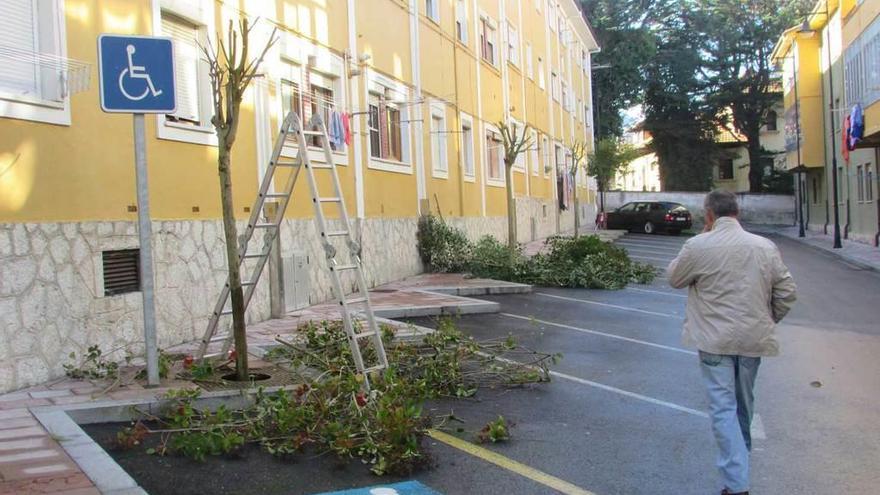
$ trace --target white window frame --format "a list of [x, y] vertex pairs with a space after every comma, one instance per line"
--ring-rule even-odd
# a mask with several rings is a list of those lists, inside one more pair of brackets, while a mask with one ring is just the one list
[[526, 42], [525, 46], [526, 70], [527, 77], [531, 80], [534, 80], [534, 72], [533, 57], [532, 46], [530, 42]]
[[531, 144], [529, 148], [529, 156], [532, 175], [536, 177], [539, 176], [540, 163], [539, 156], [540, 146], [539, 135], [533, 128], [530, 132], [530, 140]]
[[552, 152], [550, 140], [547, 135], [542, 135], [542, 156], [541, 156], [543, 163], [543, 173], [544, 179], [551, 175], [552, 169], [552, 159], [550, 154]]
[[[505, 165], [503, 159], [503, 144], [500, 131], [496, 126], [489, 124], [484, 124], [481, 136], [481, 141], [483, 150], [484, 178], [486, 185], [494, 187], [506, 187], [506, 176]], [[498, 167], [500, 178], [490, 177], [489, 172], [490, 168], [489, 159], [489, 150], [486, 141], [487, 136], [491, 131], [497, 138], [498, 154], [497, 152]]]
[[[445, 105], [441, 103], [432, 103], [430, 110], [430, 123], [429, 128], [430, 136], [432, 167], [432, 177], [440, 179], [448, 179], [449, 175], [448, 150], [448, 145], [447, 141], [448, 131]], [[435, 127], [439, 121], [439, 128]]]
[[464, 45], [468, 45], [469, 39], [468, 9], [466, 4], [466, 0], [456, 0], [456, 39]]
[[546, 82], [545, 65], [543, 59], [539, 55], [538, 60], [538, 83], [541, 90], [546, 90]]
[[[213, 110], [210, 82], [207, 64], [202, 64], [199, 68], [199, 106], [203, 121], [202, 125], [181, 124], [167, 120], [165, 114], [157, 114], [156, 122], [157, 126], [157, 138], [162, 139], [209, 146], [217, 146], [217, 140], [216, 132], [210, 121]], [[193, 23], [203, 34], [206, 43], [214, 43], [215, 23], [215, 5], [213, 0], [153, 0], [153, 33], [157, 36], [164, 36], [161, 23], [163, 11]]]
[[520, 41], [518, 31], [509, 20], [507, 26], [506, 46], [507, 50], [507, 61], [516, 67], [520, 67], [520, 60], [519, 47]]
[[[517, 157], [513, 167], [513, 170], [517, 172], [525, 173], [526, 171], [527, 150], [523, 150]], [[520, 122], [514, 119], [510, 119], [509, 124], [513, 130], [515, 130], [517, 136], [525, 136], [525, 129], [524, 125]]]
[[[0, 92], [0, 117], [18, 119], [67, 126], [71, 126], [71, 115], [70, 98], [65, 88], [58, 87], [62, 99], [58, 100], [47, 99], [42, 96], [23, 96]], [[65, 5], [64, 0], [44, 0], [38, 4], [42, 7], [48, 6], [48, 9], [41, 9], [37, 11], [38, 18], [34, 22], [44, 27], [51, 26], [52, 32], [48, 34], [52, 37], [51, 42], [45, 38], [39, 41], [39, 49], [41, 53], [56, 55], [63, 61], [67, 56], [67, 47]], [[51, 51], [44, 50], [51, 47]], [[52, 45], [47, 47], [43, 44]]]
[[[308, 55], [318, 52], [322, 54], [315, 59], [319, 60], [318, 66], [311, 71], [315, 79], [321, 79], [331, 81], [335, 105], [340, 109], [346, 107], [345, 90], [342, 77], [343, 71], [343, 63], [342, 58], [322, 48], [315, 47], [300, 39], [303, 50], [295, 54], [285, 53], [279, 57], [277, 75], [275, 79], [277, 100], [276, 107], [278, 111], [276, 118], [279, 127], [288, 111], [283, 105], [282, 90], [282, 79], [289, 79], [285, 76], [290, 70], [303, 71], [302, 58], [308, 59]], [[349, 165], [349, 146], [345, 145], [341, 150], [332, 151], [335, 164], [345, 166]], [[309, 158], [312, 162], [325, 163], [325, 157], [321, 147], [309, 146]], [[298, 153], [298, 145], [291, 144], [283, 146], [281, 155], [288, 158], [295, 158]], [[302, 72], [296, 83], [302, 86]], [[284, 43], [283, 46], [293, 46], [293, 43]], [[301, 94], [304, 88], [300, 87]], [[289, 42], [294, 40], [285, 39]]]
[[482, 34], [482, 24], [484, 21], [489, 31], [487, 34], [487, 43], [491, 45], [491, 50], [492, 60], [490, 61], [484, 57], [482, 42], [479, 51], [479, 55], [481, 60], [491, 66], [496, 68], [500, 67], [500, 52], [498, 44], [499, 44], [499, 31], [497, 22], [484, 12], [480, 12], [480, 20], [481, 32], [477, 34], [478, 40]]
[[[368, 168], [372, 169], [409, 175], [413, 173], [412, 160], [412, 137], [411, 126], [409, 125], [410, 105], [401, 104], [393, 106], [400, 111], [400, 119], [402, 123], [400, 131], [401, 141], [401, 161], [380, 158], [372, 156], [372, 144], [368, 133], [367, 137], [366, 155], [368, 159]], [[364, 100], [369, 102], [371, 94], [383, 94], [393, 96], [392, 101], [407, 101], [412, 97], [409, 88], [401, 82], [374, 71], [368, 69], [367, 74], [368, 83], [364, 85]], [[368, 115], [364, 115], [365, 128], [368, 132]]]
[[556, 71], [551, 70], [551, 85], [552, 99], [558, 103], [561, 103], [560, 96], [561, 94], [560, 77]]
[[[474, 122], [473, 117], [464, 113], [460, 113], [461, 129], [460, 128], [459, 148], [461, 151], [461, 159], [462, 163], [461, 167], [463, 180], [467, 182], [475, 182], [475, 172], [474, 139], [475, 135], [474, 130]], [[465, 127], [469, 130], [470, 140], [466, 139], [468, 134], [464, 132]]]
[[439, 4], [441, 0], [426, 0], [425, 7], [426, 5], [426, 15], [429, 19], [438, 24], [440, 23], [440, 11]]

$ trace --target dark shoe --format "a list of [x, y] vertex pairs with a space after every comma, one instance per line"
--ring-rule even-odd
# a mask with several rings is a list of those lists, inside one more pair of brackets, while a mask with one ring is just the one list
[[722, 490], [721, 495], [749, 495], [749, 491], [741, 492], [731, 492], [726, 488]]

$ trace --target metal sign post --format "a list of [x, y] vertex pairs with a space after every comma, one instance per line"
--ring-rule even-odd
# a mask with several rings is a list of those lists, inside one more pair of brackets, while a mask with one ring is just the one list
[[149, 205], [148, 175], [146, 158], [145, 113], [173, 113], [176, 109], [173, 43], [167, 38], [133, 36], [100, 35], [98, 41], [101, 108], [106, 112], [133, 113], [133, 125], [138, 219], [140, 280], [143, 304], [145, 352], [148, 386], [158, 386], [160, 382], [158, 360], [158, 351], [155, 312], [153, 263], [151, 242], [152, 232]]

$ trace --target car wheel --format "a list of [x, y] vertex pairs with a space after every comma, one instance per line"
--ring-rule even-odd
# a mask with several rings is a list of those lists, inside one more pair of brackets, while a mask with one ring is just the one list
[[651, 222], [649, 221], [644, 224], [643, 229], [644, 233], [647, 234], [654, 234], [656, 229], [655, 230], [655, 225]]

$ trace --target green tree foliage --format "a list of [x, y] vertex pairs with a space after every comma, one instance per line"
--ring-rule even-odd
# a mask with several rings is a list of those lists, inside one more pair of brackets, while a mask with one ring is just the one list
[[702, 7], [706, 12], [708, 42], [704, 53], [706, 70], [711, 74], [712, 91], [709, 100], [717, 109], [716, 120], [718, 124], [726, 127], [731, 126], [745, 137], [749, 155], [749, 182], [751, 192], [762, 192], [764, 185], [764, 160], [767, 156], [760, 143], [760, 129], [765, 123], [769, 112], [782, 95], [779, 82], [770, 63], [770, 55], [779, 36], [784, 30], [797, 22], [815, 2], [811, 0], [703, 0]]
[[633, 159], [637, 157], [639, 152], [630, 145], [623, 143], [618, 138], [608, 137], [596, 142], [594, 150], [588, 155], [586, 169], [588, 175], [596, 180], [599, 193], [600, 210], [604, 212], [604, 192], [608, 190], [609, 186], [615, 175], [624, 169]]

